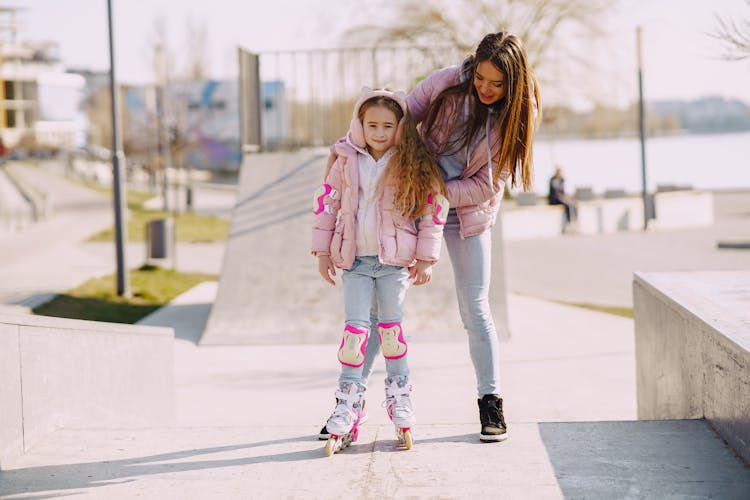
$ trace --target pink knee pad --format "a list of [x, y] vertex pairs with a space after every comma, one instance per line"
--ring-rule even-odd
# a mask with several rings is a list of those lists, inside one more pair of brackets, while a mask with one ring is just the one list
[[354, 367], [360, 367], [364, 363], [368, 336], [368, 330], [350, 325], [346, 325], [338, 352], [338, 360], [344, 365]]
[[407, 344], [403, 335], [403, 330], [400, 322], [393, 322], [389, 323], [378, 323], [378, 333], [383, 354], [386, 359], [399, 359], [406, 355], [407, 351]]

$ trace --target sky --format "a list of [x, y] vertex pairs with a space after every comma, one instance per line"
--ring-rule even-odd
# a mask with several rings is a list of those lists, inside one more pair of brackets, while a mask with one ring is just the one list
[[[160, 16], [165, 20], [170, 43], [177, 51], [185, 45], [186, 27], [189, 21], [204, 23], [208, 31], [209, 74], [215, 78], [233, 78], [236, 74], [236, 51], [238, 46], [257, 51], [327, 48], [337, 46], [341, 31], [378, 13], [372, 6], [376, 3], [359, 0], [282, 0], [262, 1], [214, 0], [113, 0], [116, 65], [119, 80], [126, 83], [149, 83], [155, 79], [149, 57], [149, 39], [153, 37], [156, 19]], [[620, 0], [619, 7], [612, 14], [604, 27], [609, 34], [608, 40], [586, 48], [601, 77], [594, 82], [606, 99], [618, 104], [631, 102], [637, 93], [635, 26], [642, 26], [644, 91], [648, 100], [682, 99], [689, 100], [708, 95], [738, 98], [750, 105], [750, 60], [735, 62], [721, 60], [719, 43], [708, 35], [716, 25], [715, 15], [750, 19], [750, 5], [744, 0]], [[0, 5], [23, 8], [21, 39], [59, 41], [61, 58], [67, 67], [106, 70], [109, 64], [106, 0], [0, 0]], [[555, 78], [576, 79], [562, 67], [555, 69]]]

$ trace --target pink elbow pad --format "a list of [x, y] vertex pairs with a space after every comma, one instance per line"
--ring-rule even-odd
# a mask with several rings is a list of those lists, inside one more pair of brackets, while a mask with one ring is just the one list
[[313, 210], [314, 216], [324, 212], [332, 215], [334, 212], [333, 208], [325, 202], [326, 198], [333, 200], [337, 199], [338, 192], [328, 184], [324, 184], [316, 190], [314, 197]]
[[428, 204], [433, 205], [433, 222], [438, 225], [444, 225], [447, 219], [449, 207], [449, 203], [446, 197], [440, 194], [435, 194], [434, 197], [431, 193], [428, 197]]

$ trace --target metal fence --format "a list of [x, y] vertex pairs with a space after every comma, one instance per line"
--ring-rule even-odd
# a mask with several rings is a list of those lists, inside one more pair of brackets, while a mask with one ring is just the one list
[[386, 47], [267, 52], [257, 54], [239, 49], [240, 112], [242, 144], [245, 151], [277, 149], [329, 145], [347, 132], [353, 106], [364, 87], [409, 91], [423, 78], [440, 67], [459, 63], [465, 55], [455, 48], [435, 46], [431, 47]]

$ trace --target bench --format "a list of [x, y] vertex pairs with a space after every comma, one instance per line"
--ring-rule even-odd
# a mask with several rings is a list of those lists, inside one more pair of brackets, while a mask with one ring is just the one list
[[565, 225], [564, 209], [562, 205], [542, 205], [515, 207], [509, 203], [503, 202], [499, 215], [502, 219], [503, 238], [507, 241], [537, 238], [544, 238], [560, 236], [563, 232]]
[[643, 226], [643, 205], [640, 197], [627, 197], [625, 198], [595, 199], [588, 201], [579, 201], [577, 205], [577, 230], [579, 234], [609, 234], [624, 231], [640, 230]]
[[671, 229], [693, 227], [704, 227], [714, 225], [714, 202], [713, 193], [706, 191], [674, 190], [676, 191], [657, 192], [654, 196], [655, 219], [649, 222], [649, 226], [655, 229]]

